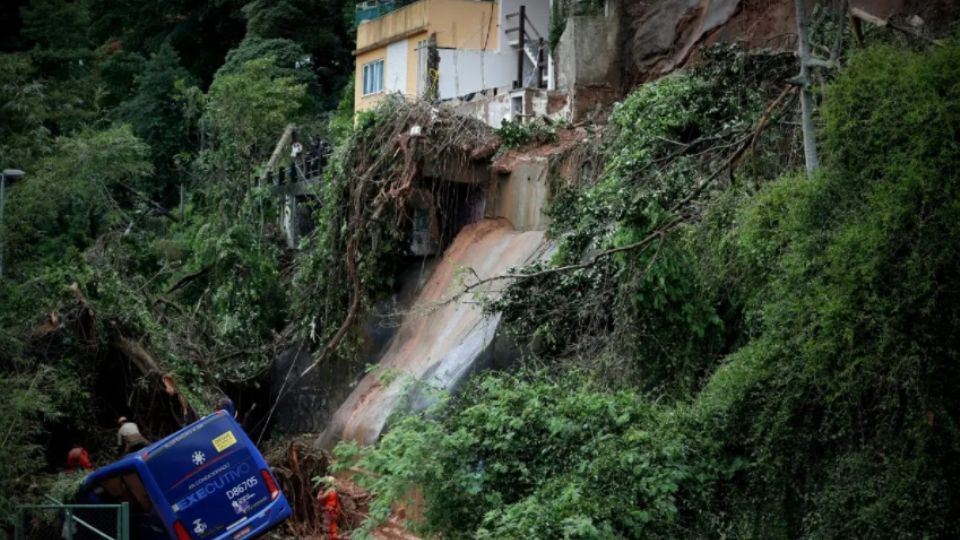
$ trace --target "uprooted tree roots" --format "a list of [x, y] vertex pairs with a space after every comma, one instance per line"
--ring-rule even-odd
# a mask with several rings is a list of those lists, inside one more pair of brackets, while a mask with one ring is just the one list
[[[294, 441], [284, 446], [279, 446], [267, 453], [267, 458], [284, 494], [293, 510], [292, 518], [287, 521], [287, 531], [298, 538], [319, 537], [325, 533], [324, 517], [317, 496], [324, 488], [318, 484], [320, 479], [330, 474], [330, 456], [300, 442]], [[335, 486], [340, 500], [341, 510], [339, 525], [340, 529], [347, 531], [358, 528], [368, 516], [370, 495], [348, 479], [337, 478]]]
[[351, 292], [342, 318], [335, 315], [321, 325], [337, 329], [314, 356], [314, 362], [300, 375], [305, 375], [339, 347], [356, 321], [365, 299], [364, 279], [359, 268], [362, 251], [378, 246], [384, 233], [381, 227], [388, 212], [393, 212], [393, 225], [400, 224], [406, 217], [410, 201], [420, 195], [416, 187], [425, 163], [431, 163], [446, 169], [453, 169], [489, 159], [499, 143], [490, 128], [478, 120], [436, 109], [424, 102], [407, 103], [400, 100], [390, 100], [378, 109], [372, 126], [361, 127], [340, 155], [335, 174], [346, 183], [346, 196], [339, 211], [340, 221], [346, 224], [346, 239], [339, 238], [340, 230], [330, 232], [335, 236], [327, 245], [343, 245], [342, 252], [334, 257], [345, 273], [343, 286]]

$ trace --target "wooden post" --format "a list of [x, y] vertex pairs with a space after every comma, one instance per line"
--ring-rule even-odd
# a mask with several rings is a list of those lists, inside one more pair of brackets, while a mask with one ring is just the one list
[[432, 33], [427, 41], [427, 76], [424, 97], [425, 100], [431, 103], [437, 103], [440, 99], [439, 89], [440, 65], [440, 59], [436, 33]]
[[299, 224], [297, 199], [295, 194], [286, 195], [286, 211], [288, 212], [287, 225], [287, 241], [289, 249], [294, 249], [298, 246], [299, 238]]

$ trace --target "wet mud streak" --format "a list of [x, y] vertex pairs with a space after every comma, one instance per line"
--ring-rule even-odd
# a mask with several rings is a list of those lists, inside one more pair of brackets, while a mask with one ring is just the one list
[[[389, 415], [400, 406], [412, 380], [420, 381], [433, 387], [451, 389], [470, 371], [474, 363], [491, 344], [500, 316], [484, 315], [481, 306], [467, 297], [445, 303], [455, 292], [464, 279], [485, 278], [505, 273], [511, 268], [521, 266], [542, 256], [545, 250], [544, 233], [540, 231], [516, 231], [508, 220], [500, 218], [483, 220], [465, 227], [458, 235], [417, 297], [413, 307], [403, 318], [400, 327], [379, 362], [379, 368], [368, 373], [338, 410], [319, 442], [323, 447], [330, 447], [339, 440], [354, 440], [362, 444], [370, 444], [377, 440]], [[493, 295], [503, 288], [504, 282], [492, 283], [483, 293]]]

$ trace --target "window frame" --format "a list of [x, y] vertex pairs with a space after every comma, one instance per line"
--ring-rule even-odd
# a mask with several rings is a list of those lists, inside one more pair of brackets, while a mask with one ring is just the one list
[[97, 482], [94, 492], [99, 498], [117, 503], [124, 502], [130, 503], [131, 511], [140, 514], [148, 514], [153, 511], [154, 503], [142, 480], [138, 471], [132, 469], [119, 472]]
[[[373, 60], [362, 65], [361, 74], [361, 93], [362, 97], [366, 97], [383, 93], [385, 90], [385, 58], [378, 58], [380, 59]], [[369, 73], [373, 76], [375, 68], [379, 63], [379, 89], [367, 91], [367, 85], [368, 67], [369, 69]]]

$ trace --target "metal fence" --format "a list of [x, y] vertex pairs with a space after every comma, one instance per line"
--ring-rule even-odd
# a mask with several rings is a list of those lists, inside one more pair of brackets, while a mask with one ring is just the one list
[[130, 523], [128, 502], [119, 504], [60, 504], [24, 505], [17, 508], [15, 540], [130, 540]]

